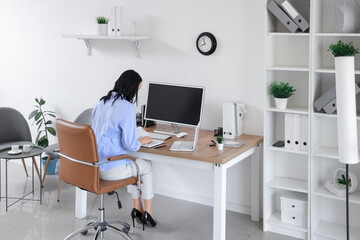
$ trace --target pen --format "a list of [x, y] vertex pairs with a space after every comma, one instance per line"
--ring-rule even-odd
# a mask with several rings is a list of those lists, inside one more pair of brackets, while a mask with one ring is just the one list
[[166, 147], [166, 145], [162, 145], [154, 147], [154, 149], [163, 148], [161, 147]]

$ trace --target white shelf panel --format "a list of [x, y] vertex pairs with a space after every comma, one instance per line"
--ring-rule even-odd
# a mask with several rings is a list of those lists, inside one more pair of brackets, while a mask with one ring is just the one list
[[[335, 68], [319, 68], [314, 71], [317, 73], [331, 73], [335, 74]], [[355, 69], [355, 74], [360, 74], [360, 69]]]
[[[316, 228], [315, 229], [314, 234], [315, 236], [327, 238], [333, 240], [345, 240], [346, 238], [346, 230], [345, 225], [323, 221], [320, 221]], [[350, 239], [353, 240], [360, 240], [360, 229], [358, 228], [350, 227]]]
[[[333, 194], [327, 191], [323, 185], [320, 185], [313, 193], [314, 195], [322, 197], [337, 200], [344, 201], [346, 200], [345, 197], [340, 197]], [[350, 203], [359, 204], [360, 204], [360, 191], [356, 190], [358, 191], [352, 192], [354, 193], [349, 194], [349, 199]]]
[[276, 212], [265, 221], [269, 224], [278, 226], [287, 228], [293, 230], [303, 232], [308, 232], [307, 228], [302, 227], [285, 223], [281, 222], [281, 214], [280, 212]]
[[267, 35], [270, 36], [282, 36], [297, 37], [308, 37], [311, 35], [308, 33], [297, 33], [281, 32], [268, 32]]
[[338, 149], [337, 147], [329, 147], [321, 146], [315, 151], [314, 156], [317, 157], [322, 157], [326, 158], [337, 159], [339, 158]]
[[275, 177], [265, 184], [267, 185], [266, 186], [273, 188], [286, 190], [299, 192], [304, 193], [308, 193], [308, 182], [304, 180], [295, 179], [291, 178], [281, 177]]
[[360, 37], [360, 33], [316, 33], [315, 36], [322, 37]]
[[297, 151], [286, 149], [283, 147], [276, 147], [268, 146], [267, 149], [269, 150], [282, 152], [291, 153], [303, 155], [307, 155], [309, 153], [306, 151]]
[[133, 35], [115, 36], [109, 36], [103, 35], [105, 36], [97, 35], [86, 35], [76, 34], [72, 35], [68, 34], [63, 35], [64, 38], [73, 38], [82, 39], [86, 39], [97, 40], [95, 39], [104, 40], [128, 40], [132, 41], [139, 40], [146, 40], [151, 39], [151, 36], [145, 35]]
[[[314, 156], [317, 157], [321, 157], [333, 159], [339, 159], [338, 147], [331, 147], [321, 146], [314, 152]], [[360, 151], [359, 153], [359, 161], [360, 159]]]
[[272, 71], [292, 71], [303, 72], [307, 72], [309, 71], [309, 67], [303, 66], [271, 66], [267, 67], [267, 70]]
[[[314, 116], [318, 117], [327, 118], [337, 118], [337, 114], [329, 114], [316, 112], [315, 114], [314, 112]], [[357, 120], [360, 120], [360, 112], [357, 112]]]
[[288, 107], [285, 109], [278, 109], [274, 107], [271, 107], [267, 108], [267, 111], [274, 112], [292, 113], [303, 114], [308, 114], [308, 110], [307, 107], [303, 107], [291, 106], [292, 107]]

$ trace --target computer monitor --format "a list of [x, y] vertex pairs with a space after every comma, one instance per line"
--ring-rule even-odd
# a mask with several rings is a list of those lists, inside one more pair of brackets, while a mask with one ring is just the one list
[[158, 83], [150, 82], [149, 85], [147, 102], [145, 115], [145, 119], [158, 122], [182, 125], [193, 127], [196, 127], [200, 125], [202, 116], [205, 88], [198, 86], [192, 86]]

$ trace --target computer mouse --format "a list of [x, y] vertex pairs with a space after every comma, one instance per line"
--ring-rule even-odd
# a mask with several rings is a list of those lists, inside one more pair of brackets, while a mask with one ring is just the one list
[[180, 138], [185, 136], [188, 134], [185, 132], [181, 132], [175, 135], [177, 136], [175, 137]]

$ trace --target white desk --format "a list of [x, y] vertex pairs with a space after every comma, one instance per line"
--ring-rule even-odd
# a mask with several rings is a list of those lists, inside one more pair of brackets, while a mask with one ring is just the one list
[[[246, 143], [240, 148], [226, 148], [222, 151], [218, 151], [215, 147], [209, 147], [210, 140], [214, 139], [212, 131], [204, 130], [200, 130], [199, 139], [195, 152], [173, 152], [169, 150], [172, 142], [177, 139], [173, 138], [166, 140], [167, 147], [156, 149], [147, 149], [141, 148], [138, 152], [134, 153], [135, 157], [141, 158], [157, 162], [186, 166], [214, 171], [214, 204], [213, 213], [214, 217], [213, 224], [213, 240], [225, 240], [226, 222], [226, 196], [227, 170], [244, 159], [251, 156], [251, 217], [253, 221], [260, 221], [260, 183], [259, 179], [260, 175], [260, 161], [262, 157], [261, 150], [263, 138], [260, 136], [242, 135], [238, 138]], [[78, 219], [86, 217], [86, 192], [77, 188], [76, 193], [76, 206], [75, 215]], [[191, 133], [187, 137], [183, 138], [184, 141], [189, 140], [193, 137]], [[169, 130], [163, 126], [155, 128], [158, 130]], [[154, 127], [146, 130], [151, 131], [155, 129]]]

